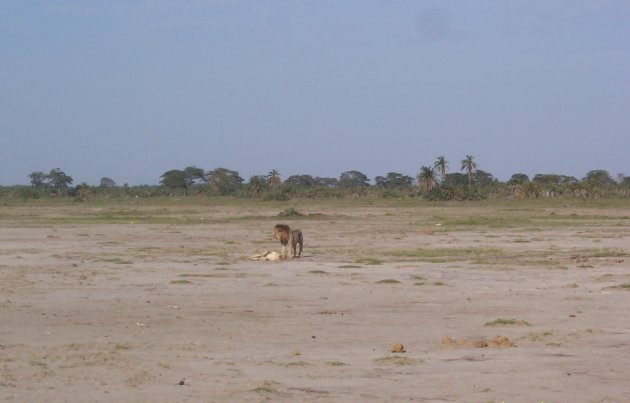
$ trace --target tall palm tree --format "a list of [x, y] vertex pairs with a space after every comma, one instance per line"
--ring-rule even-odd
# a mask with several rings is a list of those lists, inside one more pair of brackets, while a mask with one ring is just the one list
[[477, 167], [477, 163], [475, 162], [474, 161], [474, 156], [470, 155], [466, 155], [465, 159], [461, 160], [461, 170], [466, 172], [468, 176], [469, 182], [469, 187], [473, 186], [472, 185], [472, 175], [474, 171], [475, 171]]
[[417, 184], [418, 188], [425, 191], [430, 191], [438, 185], [438, 181], [435, 170], [431, 167], [427, 166], [422, 166], [420, 173], [416, 176]]
[[448, 167], [448, 162], [442, 154], [441, 156], [437, 157], [436, 161], [435, 161], [433, 166], [439, 173], [443, 180], [445, 180], [446, 172], [446, 171]]
[[281, 182], [280, 174], [276, 169], [272, 169], [267, 176], [267, 182], [272, 189], [278, 188]]

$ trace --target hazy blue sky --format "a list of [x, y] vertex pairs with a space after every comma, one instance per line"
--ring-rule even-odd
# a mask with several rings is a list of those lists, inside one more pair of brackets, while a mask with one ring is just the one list
[[0, 4], [0, 185], [27, 184], [30, 172], [60, 168], [79, 182], [97, 184], [104, 175], [121, 184], [156, 184], [164, 171], [194, 165], [208, 170], [220, 167], [236, 170], [245, 178], [278, 169], [284, 179], [293, 174], [334, 177], [347, 170], [359, 170], [371, 178], [393, 171], [416, 177], [422, 165], [431, 165], [438, 155], [445, 155], [453, 172], [467, 153], [475, 156], [480, 168], [505, 181], [514, 173], [556, 173], [582, 177], [592, 168], [630, 175], [630, 0], [373, 1], [369, 0], [200, 1], [118, 0], [4, 0]]

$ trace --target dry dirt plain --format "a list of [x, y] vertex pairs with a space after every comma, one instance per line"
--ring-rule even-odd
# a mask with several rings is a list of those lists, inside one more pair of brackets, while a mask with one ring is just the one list
[[[85, 402], [89, 401], [208, 402], [308, 401], [313, 402], [415, 401], [428, 402], [630, 402], [630, 203], [604, 207], [579, 203], [507, 203], [491, 205], [373, 205], [343, 202], [297, 203], [296, 208], [306, 216], [285, 218], [276, 216], [287, 205], [246, 202], [145, 204], [133, 203], [0, 206], [0, 400], [12, 402]], [[271, 238], [271, 228], [279, 221], [303, 230], [305, 237], [304, 257], [284, 262], [251, 261], [248, 257], [265, 249], [281, 249]], [[395, 343], [402, 343], [406, 352], [390, 352]], [[492, 343], [496, 335], [506, 337], [502, 347]]]

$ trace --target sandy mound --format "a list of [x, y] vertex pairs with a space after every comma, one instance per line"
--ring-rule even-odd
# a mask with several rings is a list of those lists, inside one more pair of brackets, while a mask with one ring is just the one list
[[402, 343], [395, 343], [390, 350], [393, 353], [402, 353], [406, 352], [406, 351]]

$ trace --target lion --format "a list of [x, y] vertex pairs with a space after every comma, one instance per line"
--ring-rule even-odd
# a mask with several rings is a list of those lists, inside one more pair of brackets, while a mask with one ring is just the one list
[[296, 256], [297, 243], [300, 245], [299, 252], [300, 257], [302, 252], [303, 246], [303, 233], [299, 230], [292, 230], [288, 225], [282, 224], [275, 225], [272, 235], [274, 239], [279, 240], [283, 247], [283, 257], [287, 259], [288, 249], [290, 246], [291, 250], [291, 258]]

